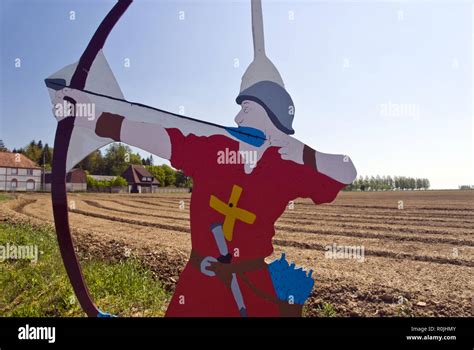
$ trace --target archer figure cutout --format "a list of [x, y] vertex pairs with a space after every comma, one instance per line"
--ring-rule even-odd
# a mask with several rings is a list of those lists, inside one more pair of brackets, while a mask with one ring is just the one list
[[[290, 201], [298, 197], [311, 198], [315, 204], [332, 202], [340, 190], [355, 179], [356, 171], [349, 156], [320, 153], [291, 136], [294, 132], [292, 124], [295, 110], [293, 103], [276, 68], [265, 55], [261, 2], [252, 0], [252, 19], [255, 58], [242, 79], [241, 91], [235, 100], [242, 108], [235, 118], [236, 127], [225, 127], [177, 115], [150, 107], [125, 101], [102, 52], [95, 58], [84, 89], [67, 88], [72, 67], [68, 67], [47, 79], [58, 122], [70, 117], [59, 116], [57, 107], [65, 101], [75, 101], [74, 123], [67, 156], [66, 169], [70, 169], [93, 150], [117, 140], [140, 148], [170, 161], [172, 165], [194, 179], [190, 210], [192, 253], [181, 275], [165, 316], [277, 316], [300, 315], [302, 304], [311, 291], [314, 282], [305, 274], [299, 279], [275, 276], [289, 266], [269, 268], [264, 259], [273, 253], [272, 239], [275, 233], [274, 225]], [[304, 288], [304, 297], [295, 299], [297, 308], [285, 307], [294, 303], [281, 297], [280, 282], [284, 279], [293, 280], [295, 290]], [[94, 104], [96, 118], [79, 117], [78, 106]]]

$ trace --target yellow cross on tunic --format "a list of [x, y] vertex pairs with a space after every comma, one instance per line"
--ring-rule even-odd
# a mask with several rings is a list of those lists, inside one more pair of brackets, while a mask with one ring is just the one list
[[227, 241], [231, 241], [232, 239], [235, 222], [237, 220], [241, 221], [248, 224], [253, 224], [256, 218], [255, 214], [249, 211], [237, 207], [238, 202], [240, 197], [243, 190], [240, 186], [234, 184], [232, 190], [228, 203], [222, 201], [213, 195], [211, 195], [210, 200], [210, 207], [225, 216], [225, 218], [222, 229], [225, 237]]

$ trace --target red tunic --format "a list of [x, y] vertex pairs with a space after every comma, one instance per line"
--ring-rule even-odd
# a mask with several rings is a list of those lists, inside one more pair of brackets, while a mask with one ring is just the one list
[[[223, 222], [225, 216], [210, 207], [209, 201], [212, 194], [227, 204], [234, 184], [243, 188], [237, 207], [255, 213], [256, 219], [252, 225], [236, 220], [232, 241], [226, 243], [232, 255], [237, 248], [240, 256], [231, 258], [235, 262], [270, 256], [273, 252], [272, 239], [275, 233], [274, 224], [283, 212], [290, 201], [298, 197], [310, 198], [317, 204], [331, 202], [345, 185], [304, 165], [282, 159], [276, 147], [268, 148], [250, 174], [245, 173], [243, 164], [218, 164], [218, 152], [227, 150], [238, 152], [240, 143], [223, 135], [199, 137], [193, 134], [185, 136], [177, 129], [167, 129], [172, 145], [171, 165], [193, 178], [193, 189], [190, 206], [191, 238], [192, 247], [199, 255], [216, 257], [220, 255], [210, 228], [211, 223]], [[174, 294], [165, 316], [201, 316], [206, 317], [231, 316], [240, 317], [239, 312], [231, 292], [217, 277], [207, 276], [189, 262], [181, 274]], [[273, 303], [256, 296], [242, 281], [238, 281], [249, 316], [279, 316], [278, 307]], [[271, 295], [276, 296], [268, 269], [245, 273], [254, 286]]]

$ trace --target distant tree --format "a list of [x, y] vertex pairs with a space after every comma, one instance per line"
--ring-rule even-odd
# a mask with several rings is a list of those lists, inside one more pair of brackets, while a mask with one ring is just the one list
[[153, 160], [152, 156], [146, 158], [142, 158], [141, 163], [142, 161], [142, 165], [147, 166], [153, 165]]
[[382, 190], [384, 185], [384, 184], [380, 175], [376, 175], [375, 180], [374, 189], [378, 191], [378, 190]]
[[159, 181], [160, 186], [165, 186], [165, 177], [166, 177], [164, 169], [160, 166], [146, 166], [147, 170]]
[[2, 139], [0, 139], [0, 152], [8, 152], [8, 150], [5, 145]]
[[175, 185], [176, 187], [180, 187], [191, 188], [193, 183], [191, 177], [185, 176], [183, 172], [181, 171], [177, 171], [176, 174], [176, 178]]
[[387, 177], [387, 184], [389, 189], [393, 189], [395, 187], [394, 185], [394, 181], [390, 175], [388, 176]]
[[165, 173], [164, 185], [166, 186], [170, 186], [175, 185], [176, 179], [176, 171], [172, 168], [169, 166], [165, 164], [161, 165]]
[[28, 145], [24, 151], [25, 152], [20, 152], [22, 153], [27, 157], [33, 161], [37, 163], [39, 163], [39, 161], [41, 157], [42, 150], [38, 147], [38, 145], [35, 140], [32, 140]]
[[418, 189], [422, 189], [423, 187], [423, 179], [419, 178], [416, 178], [415, 183], [416, 187], [414, 188]]
[[429, 179], [425, 178], [423, 180], [423, 188], [425, 189], [429, 189], [430, 187], [430, 183]]
[[394, 176], [393, 182], [394, 184], [394, 188], [396, 189], [400, 189], [400, 178], [398, 176]]
[[12, 153], [19, 154], [23, 154], [25, 153], [23, 148], [18, 148], [20, 149], [13, 148]]
[[126, 179], [120, 176], [116, 176], [115, 179], [110, 182], [110, 186], [113, 187], [124, 187], [128, 185], [128, 183]]
[[407, 177], [403, 177], [404, 181], [404, 189], [410, 189], [411, 187], [411, 178]]
[[361, 176], [359, 179], [359, 187], [361, 191], [365, 191], [366, 190], [368, 186], [367, 184], [368, 180], [367, 179], [367, 175], [365, 178]]
[[114, 143], [109, 146], [106, 150], [104, 158], [104, 163], [105, 167], [104, 172], [108, 175], [112, 175], [116, 176], [120, 175], [132, 164], [141, 164], [141, 158], [138, 154], [134, 154], [129, 146], [124, 145], [119, 143]]
[[105, 162], [102, 154], [100, 150], [96, 150], [83, 159], [77, 166], [79, 168], [91, 174], [96, 175], [104, 175], [106, 174], [105, 167]]
[[364, 189], [365, 190], [369, 190], [370, 186], [370, 180], [369, 176], [365, 176], [363, 183]]
[[52, 150], [49, 146], [47, 142], [42, 149], [39, 161], [38, 162], [39, 165], [43, 167], [43, 165], [45, 169], [49, 171], [52, 167]]
[[408, 180], [405, 176], [401, 176], [400, 179], [400, 184], [402, 189], [406, 190], [408, 187]]
[[186, 176], [181, 172], [175, 170], [169, 166], [165, 164], [162, 165], [156, 166], [150, 165], [146, 167], [150, 172], [159, 182], [162, 187], [172, 186], [181, 187], [192, 187], [192, 179]]
[[369, 180], [369, 186], [370, 190], [374, 190], [375, 188], [375, 177], [373, 176], [371, 176]]

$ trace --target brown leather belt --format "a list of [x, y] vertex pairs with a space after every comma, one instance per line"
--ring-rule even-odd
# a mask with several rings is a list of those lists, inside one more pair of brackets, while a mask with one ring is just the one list
[[[208, 268], [209, 271], [214, 271], [219, 276], [218, 272], [224, 274], [230, 275], [233, 273], [241, 274], [241, 273], [263, 269], [263, 268], [267, 268], [267, 265], [262, 257], [255, 259], [243, 261], [236, 263], [223, 263], [219, 262], [213, 263]], [[194, 250], [191, 251], [190, 261], [193, 266], [200, 270], [200, 265], [202, 261], [205, 257], [201, 255]]]
[[[236, 273], [251, 290], [258, 296], [276, 304], [279, 306], [281, 316], [286, 317], [301, 317], [303, 305], [295, 304], [290, 304], [264, 292], [255, 287], [245, 275], [244, 273], [246, 272], [259, 270], [268, 267], [263, 258], [256, 258], [258, 259], [248, 260], [236, 263], [229, 263], [215, 262], [210, 265], [207, 270], [215, 272], [217, 277], [229, 288], [231, 283], [233, 273]], [[200, 270], [200, 266], [202, 261], [205, 257], [193, 250], [192, 249], [189, 261], [191, 265]]]

